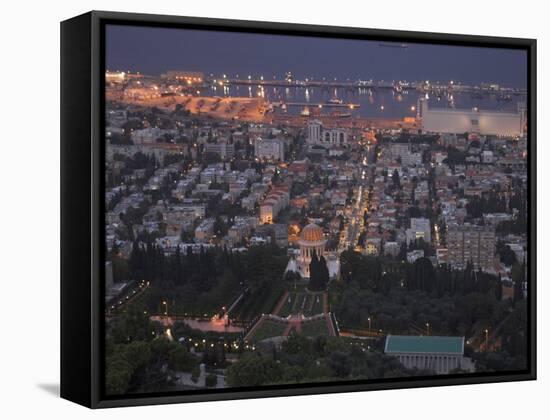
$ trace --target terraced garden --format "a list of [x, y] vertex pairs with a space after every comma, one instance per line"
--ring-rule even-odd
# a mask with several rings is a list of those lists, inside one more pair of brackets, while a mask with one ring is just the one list
[[301, 334], [312, 337], [316, 337], [322, 335], [330, 335], [328, 327], [326, 318], [316, 320], [307, 322], [303, 322], [301, 326]]
[[283, 323], [270, 320], [264, 320], [261, 325], [259, 325], [257, 329], [252, 336], [255, 341], [260, 341], [267, 338], [273, 337], [282, 336], [284, 332], [287, 327], [287, 325]]
[[284, 317], [293, 314], [302, 314], [305, 316], [310, 316], [323, 313], [323, 301], [324, 297], [323, 293], [313, 293], [306, 291], [301, 291], [297, 292], [290, 292], [287, 297], [278, 314], [279, 316]]

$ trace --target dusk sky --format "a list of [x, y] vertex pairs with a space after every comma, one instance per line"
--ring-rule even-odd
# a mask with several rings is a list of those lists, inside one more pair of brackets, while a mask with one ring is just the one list
[[425, 44], [408, 44], [408, 48], [394, 48], [383, 46], [377, 41], [352, 40], [191, 30], [108, 25], [106, 31], [106, 65], [109, 70], [122, 70], [139, 71], [146, 74], [159, 74], [169, 70], [203, 71], [206, 75], [210, 73], [244, 77], [248, 75], [270, 77], [276, 75], [282, 78], [285, 72], [291, 71], [296, 78], [321, 77], [344, 79], [407, 80], [433, 80], [446, 81], [453, 80], [475, 84], [487, 81], [509, 87], [525, 88], [527, 84], [527, 52], [518, 50], [431, 45]]

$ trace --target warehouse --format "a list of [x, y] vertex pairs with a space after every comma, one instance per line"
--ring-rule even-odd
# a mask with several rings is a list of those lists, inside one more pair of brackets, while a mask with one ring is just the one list
[[518, 112], [512, 112], [494, 111], [482, 110], [475, 108], [470, 110], [466, 109], [430, 108], [427, 100], [422, 100], [420, 106], [420, 116], [422, 120], [422, 131], [426, 133], [453, 133], [458, 134], [467, 133], [478, 133], [482, 135], [493, 135], [511, 137], [521, 136], [524, 134], [525, 120], [525, 110], [523, 104], [518, 104]]

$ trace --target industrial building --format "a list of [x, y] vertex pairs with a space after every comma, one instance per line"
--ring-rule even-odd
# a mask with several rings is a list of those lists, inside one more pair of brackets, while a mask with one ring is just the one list
[[420, 111], [419, 116], [422, 121], [422, 131], [426, 133], [452, 133], [456, 134], [469, 133], [477, 133], [483, 135], [493, 135], [509, 137], [523, 136], [526, 123], [526, 113], [524, 104], [518, 104], [518, 112], [491, 111], [474, 108], [470, 110], [464, 109], [430, 108], [426, 100], [421, 100], [419, 107]]

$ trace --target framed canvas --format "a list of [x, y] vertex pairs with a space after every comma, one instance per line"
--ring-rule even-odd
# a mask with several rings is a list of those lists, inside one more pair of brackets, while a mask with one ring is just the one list
[[535, 207], [536, 99], [536, 40], [103, 12], [90, 12], [61, 23], [61, 397], [91, 408], [528, 380], [536, 379], [536, 222]]

